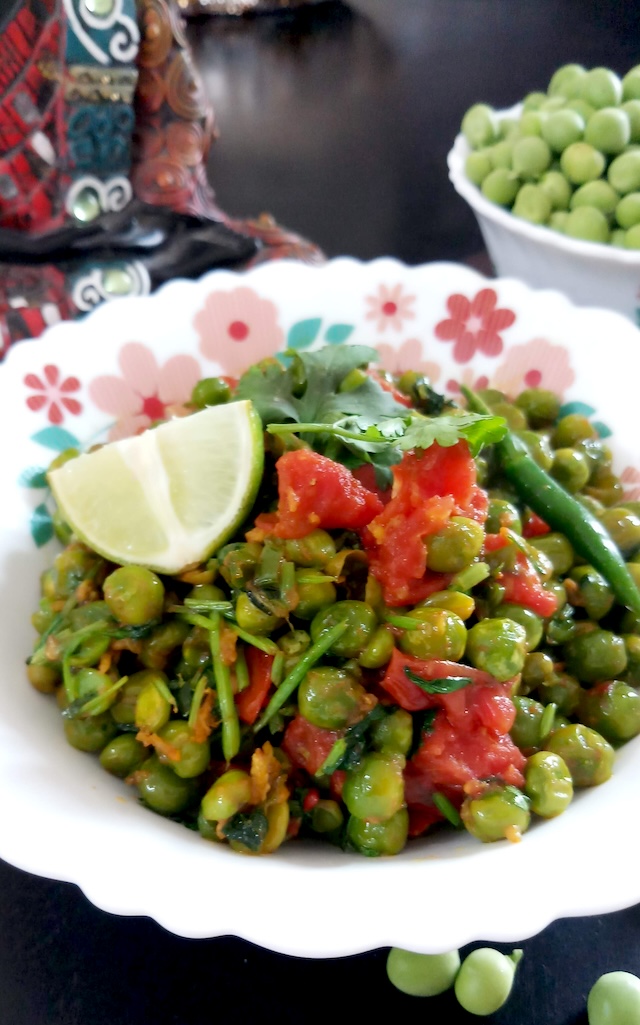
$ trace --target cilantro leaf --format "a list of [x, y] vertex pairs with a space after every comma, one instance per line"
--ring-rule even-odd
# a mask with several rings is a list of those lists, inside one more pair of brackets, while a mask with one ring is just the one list
[[419, 687], [428, 694], [446, 694], [454, 692], [464, 688], [472, 683], [471, 677], [456, 677], [438, 678], [430, 680], [426, 680], [411, 670], [407, 666], [404, 671], [408, 679]]

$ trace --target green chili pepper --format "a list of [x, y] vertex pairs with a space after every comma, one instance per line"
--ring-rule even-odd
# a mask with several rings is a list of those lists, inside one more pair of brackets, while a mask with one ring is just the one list
[[[562, 532], [572, 544], [576, 552], [584, 558], [604, 576], [619, 602], [640, 615], [640, 592], [629, 572], [619, 550], [602, 524], [589, 511], [567, 492], [534, 461], [524, 443], [511, 432], [494, 445], [504, 473], [514, 486], [522, 500], [554, 530]], [[480, 413], [490, 412], [483, 400], [468, 388], [460, 386], [471, 410]]]

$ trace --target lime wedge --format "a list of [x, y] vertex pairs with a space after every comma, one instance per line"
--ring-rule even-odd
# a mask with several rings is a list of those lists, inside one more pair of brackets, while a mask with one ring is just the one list
[[203, 561], [232, 536], [249, 511], [261, 482], [264, 452], [261, 421], [250, 400], [209, 407], [186, 417], [173, 419], [138, 436], [106, 444], [92, 453], [81, 455], [49, 473], [49, 482], [63, 518], [85, 544], [116, 563], [135, 563], [166, 573], [178, 573], [189, 565]]

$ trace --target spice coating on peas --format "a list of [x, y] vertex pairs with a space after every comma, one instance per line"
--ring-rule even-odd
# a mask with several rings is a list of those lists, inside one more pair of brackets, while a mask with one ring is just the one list
[[120, 623], [130, 626], [139, 626], [158, 619], [162, 613], [164, 598], [164, 586], [157, 575], [145, 567], [131, 565], [121, 567], [113, 571], [104, 583], [104, 597], [110, 611]]

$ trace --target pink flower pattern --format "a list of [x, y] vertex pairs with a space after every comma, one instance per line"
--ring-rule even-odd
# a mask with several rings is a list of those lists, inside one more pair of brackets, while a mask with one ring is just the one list
[[366, 315], [366, 320], [376, 320], [376, 330], [383, 332], [389, 327], [396, 331], [402, 330], [404, 321], [414, 319], [416, 314], [411, 308], [415, 302], [416, 296], [403, 293], [403, 287], [401, 283], [390, 287], [380, 283], [377, 294], [365, 297], [366, 302], [370, 308]]
[[24, 384], [36, 393], [26, 398], [26, 404], [29, 409], [35, 412], [46, 408], [48, 420], [55, 425], [61, 425], [64, 419], [65, 411], [73, 415], [79, 415], [82, 410], [82, 404], [70, 394], [78, 391], [81, 386], [77, 377], [73, 376], [62, 378], [59, 367], [49, 364], [44, 366], [42, 376], [29, 372], [24, 379]]
[[504, 360], [492, 376], [491, 384], [512, 398], [525, 388], [536, 387], [547, 388], [562, 396], [575, 380], [575, 374], [571, 366], [569, 353], [563, 346], [555, 345], [543, 338], [536, 338], [524, 344], [512, 346], [508, 351]]
[[640, 471], [627, 465], [620, 475], [620, 479], [624, 489], [624, 499], [627, 501], [636, 501], [640, 500]]
[[177, 355], [168, 359], [163, 365], [159, 365], [152, 351], [144, 344], [132, 342], [123, 346], [117, 359], [123, 376], [103, 375], [95, 378], [89, 386], [89, 395], [98, 408], [116, 418], [116, 422], [110, 429], [108, 435], [110, 441], [138, 434], [156, 420], [171, 416], [172, 408], [188, 401], [194, 386], [202, 375], [198, 362], [193, 356]]
[[238, 376], [254, 363], [283, 349], [284, 333], [278, 321], [278, 312], [274, 303], [260, 297], [252, 288], [240, 287], [229, 291], [214, 291], [209, 294], [202, 309], [195, 315], [193, 324], [200, 338], [200, 350], [209, 359], [219, 364], [225, 374]]
[[478, 377], [470, 367], [465, 367], [461, 374], [454, 378], [449, 379], [446, 383], [446, 390], [451, 393], [460, 394], [461, 388], [461, 384], [473, 390], [478, 390], [487, 388], [489, 384], [489, 379], [487, 375], [479, 375]]
[[382, 342], [375, 346], [379, 354], [379, 363], [384, 369], [393, 374], [399, 374], [408, 370], [414, 370], [424, 375], [433, 383], [440, 377], [441, 369], [436, 362], [424, 360], [424, 346], [418, 338], [410, 338], [397, 346]]
[[484, 287], [471, 300], [461, 294], [454, 294], [449, 297], [446, 304], [450, 316], [437, 324], [434, 333], [439, 340], [454, 343], [453, 356], [455, 361], [459, 363], [469, 362], [477, 351], [491, 357], [498, 356], [502, 352], [504, 344], [500, 333], [513, 324], [516, 318], [514, 311], [497, 308], [498, 297], [494, 289]]

